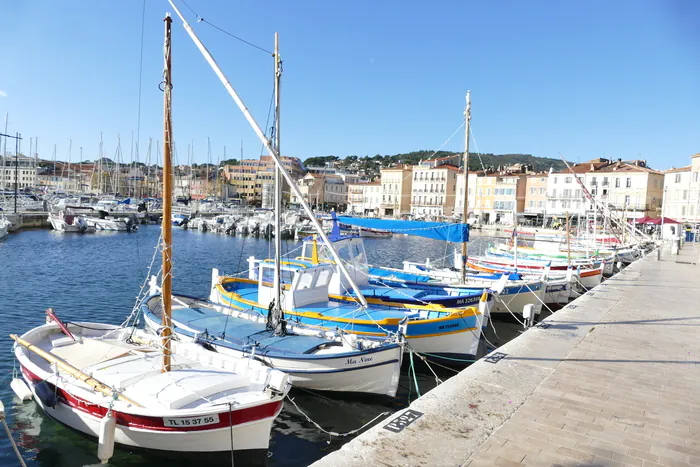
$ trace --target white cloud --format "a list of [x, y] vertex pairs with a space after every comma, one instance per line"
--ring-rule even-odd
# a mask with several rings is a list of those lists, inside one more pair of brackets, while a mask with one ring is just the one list
[[6, 92], [2, 90], [0, 90], [0, 97], [6, 97], [8, 96]]

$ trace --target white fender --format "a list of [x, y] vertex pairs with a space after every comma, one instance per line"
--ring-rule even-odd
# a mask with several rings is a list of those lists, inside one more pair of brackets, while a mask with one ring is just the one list
[[30, 389], [27, 385], [23, 380], [18, 378], [14, 378], [11, 383], [11, 387], [14, 392], [21, 401], [32, 400], [33, 394]]
[[116, 420], [111, 410], [100, 421], [98, 444], [98, 457], [102, 464], [106, 464], [113, 455], [114, 451], [116, 424]]

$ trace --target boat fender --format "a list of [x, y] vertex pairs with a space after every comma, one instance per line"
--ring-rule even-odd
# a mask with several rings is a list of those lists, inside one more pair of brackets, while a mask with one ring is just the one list
[[11, 387], [14, 392], [21, 401], [31, 400], [33, 396], [32, 392], [27, 385], [22, 379], [18, 378], [14, 378], [11, 383]]
[[41, 402], [43, 406], [51, 408], [55, 408], [59, 398], [56, 392], [55, 387], [44, 380], [35, 385], [35, 391], [36, 395]]
[[98, 457], [102, 464], [106, 464], [113, 455], [114, 451], [116, 424], [116, 420], [111, 409], [100, 421], [98, 445]]

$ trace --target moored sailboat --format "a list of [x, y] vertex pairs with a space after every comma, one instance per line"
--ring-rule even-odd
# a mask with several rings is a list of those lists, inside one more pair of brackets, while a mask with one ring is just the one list
[[[91, 322], [63, 323], [49, 310], [47, 324], [34, 328], [20, 337], [12, 335], [16, 343], [14, 353], [24, 380], [40, 408], [49, 416], [69, 427], [99, 440], [98, 456], [104, 463], [113, 455], [114, 444], [171, 453], [228, 453], [227, 458], [251, 464], [265, 465], [272, 423], [281, 410], [284, 398], [290, 387], [288, 376], [255, 360], [213, 354], [197, 344], [171, 340], [172, 225], [163, 221], [162, 328], [160, 336], [129, 326], [117, 326]], [[172, 143], [170, 58], [171, 54], [170, 40], [171, 20], [168, 14], [165, 19], [164, 128], [164, 217], [171, 217], [172, 201], [171, 149]], [[22, 380], [15, 380], [11, 386], [22, 389]]]

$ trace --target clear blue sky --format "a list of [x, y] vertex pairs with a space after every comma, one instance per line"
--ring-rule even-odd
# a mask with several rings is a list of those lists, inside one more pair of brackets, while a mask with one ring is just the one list
[[[215, 1], [189, 0], [188, 4], [209, 22], [269, 49], [278, 30], [284, 66], [281, 131], [283, 154], [295, 156], [391, 154], [439, 147], [461, 123], [465, 91], [472, 90], [475, 151], [498, 153], [519, 152], [581, 161], [600, 156], [647, 159], [652, 168], [688, 165], [690, 155], [700, 151], [700, 2], [692, 0], [538, 1], [405, 1], [393, 0]], [[0, 2], [2, 58], [0, 65], [0, 120], [10, 112], [10, 132], [21, 131], [27, 150], [30, 137], [39, 137], [40, 157], [49, 158], [56, 142], [59, 158], [67, 159], [69, 138], [73, 140], [73, 161], [82, 145], [85, 159], [96, 157], [100, 134], [104, 132], [105, 156], [113, 157], [120, 133], [125, 160], [129, 159], [131, 134], [137, 131], [138, 91], [143, 0], [103, 1]], [[241, 139], [246, 157], [258, 157], [261, 145], [226, 92], [177, 21], [173, 22], [174, 128], [180, 163], [186, 162], [187, 145], [193, 139], [198, 163], [206, 159], [206, 137], [211, 137], [213, 161], [221, 157], [225, 144], [228, 157], [238, 157]], [[272, 89], [273, 58], [228, 37], [204, 23], [194, 25], [260, 124], [265, 125]], [[146, 0], [143, 79], [140, 134], [142, 161], [149, 138], [162, 139], [162, 94], [157, 88], [162, 72], [162, 17], [171, 9], [165, 0]], [[459, 134], [444, 148], [461, 151], [463, 138]], [[194, 14], [180, 3], [183, 12], [194, 22]]]

